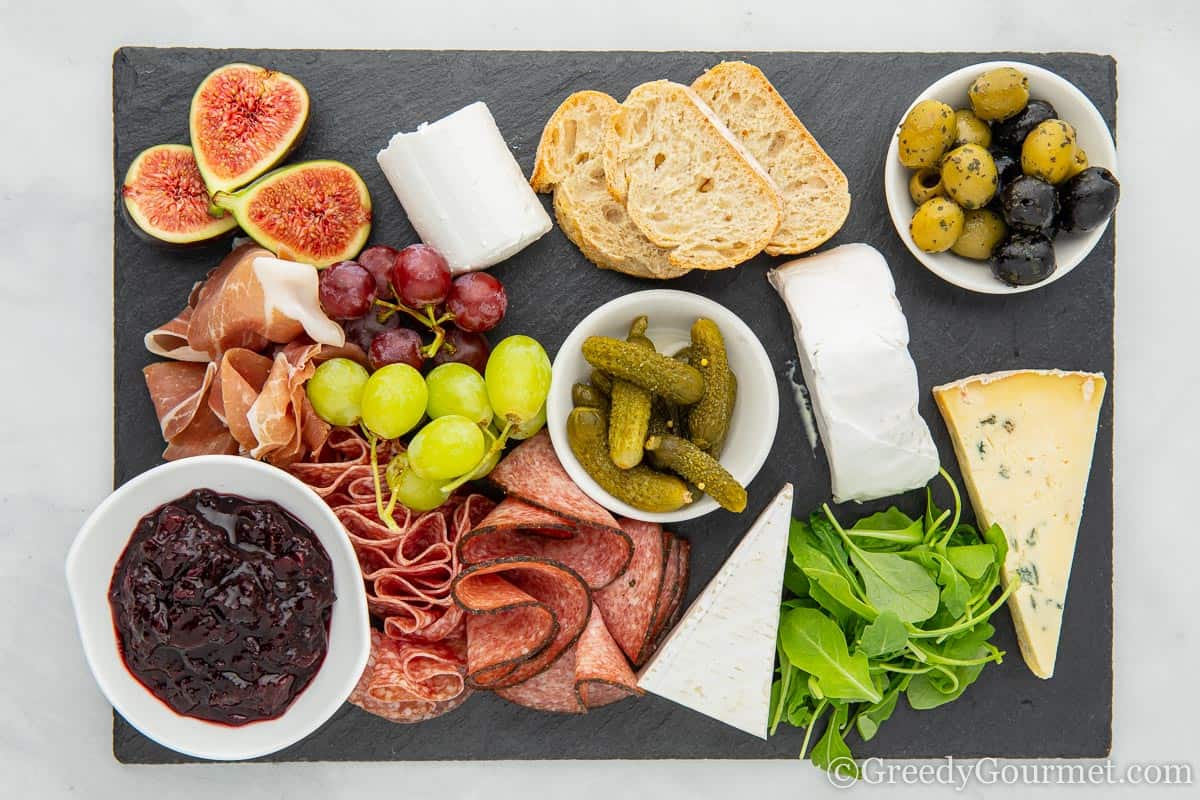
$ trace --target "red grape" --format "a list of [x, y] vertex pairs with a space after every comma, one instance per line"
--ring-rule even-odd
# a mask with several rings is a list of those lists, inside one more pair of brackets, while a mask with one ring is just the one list
[[370, 366], [375, 369], [394, 363], [406, 363], [419, 371], [425, 360], [420, 351], [423, 344], [421, 337], [415, 330], [404, 328], [396, 328], [383, 331], [376, 335], [371, 343], [368, 354]]
[[359, 254], [358, 262], [369, 271], [375, 279], [377, 296], [385, 300], [394, 298], [394, 294], [389, 283], [392, 267], [398, 254], [397, 250], [391, 247], [383, 245], [378, 245], [366, 249]]
[[370, 273], [356, 261], [349, 260], [337, 263], [321, 271], [319, 275], [319, 300], [326, 313], [334, 319], [354, 319], [362, 317], [371, 310], [376, 296], [376, 285]]
[[454, 316], [454, 321], [457, 326], [468, 332], [481, 332], [490, 330], [498, 325], [504, 316], [507, 308], [507, 297], [503, 285], [491, 275], [481, 272], [471, 272], [454, 279], [447, 301], [447, 308]]
[[[466, 364], [474, 368], [478, 373], [483, 374], [491, 348], [486, 338], [479, 333], [463, 331], [457, 328], [449, 328], [446, 332], [444, 343], [432, 360], [435, 365], [450, 362], [457, 362]], [[452, 354], [446, 344], [450, 345], [455, 350]]]
[[402, 321], [398, 314], [390, 315], [386, 322], [380, 323], [376, 313], [368, 313], [364, 318], [348, 320], [343, 323], [348, 341], [358, 344], [365, 353], [368, 351], [376, 335], [384, 331], [401, 327]]
[[401, 250], [394, 261], [391, 273], [391, 279], [403, 303], [411, 307], [422, 308], [427, 305], [438, 305], [444, 301], [451, 288], [451, 274], [446, 260], [431, 246], [416, 243]]

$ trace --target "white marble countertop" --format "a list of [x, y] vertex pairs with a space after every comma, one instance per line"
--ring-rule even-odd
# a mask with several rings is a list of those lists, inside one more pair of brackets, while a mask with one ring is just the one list
[[[111, 711], [90, 678], [75, 633], [62, 576], [63, 557], [80, 521], [111, 490], [111, 368], [111, 56], [119, 45], [410, 48], [924, 50], [1074, 50], [1112, 53], [1119, 61], [1120, 214], [1116, 393], [1117, 517], [1114, 760], [1118, 763], [1188, 761], [1200, 769], [1197, 747], [1200, 579], [1200, 531], [1195, 526], [1200, 370], [1195, 310], [1198, 296], [1196, 146], [1200, 132], [1196, 66], [1200, 40], [1200, 6], [1190, 0], [1094, 1], [1087, 4], [1020, 0], [972, 5], [914, 0], [870, 4], [779, 2], [499, 0], [428, 3], [181, 2], [177, 0], [0, 2], [0, 67], [6, 111], [0, 125], [5, 160], [0, 183], [0, 216], [5, 222], [0, 310], [6, 388], [0, 401], [0, 509], [0, 613], [6, 635], [0, 642], [0, 780], [5, 797], [341, 797], [559, 797], [811, 796], [831, 790], [822, 775], [805, 764], [751, 762], [206, 765], [170, 768], [122, 767], [111, 756]], [[974, 785], [961, 795], [975, 797], [1012, 789]], [[903, 797], [932, 789], [893, 786]], [[1122, 797], [1128, 788], [1109, 787], [1103, 796]]]

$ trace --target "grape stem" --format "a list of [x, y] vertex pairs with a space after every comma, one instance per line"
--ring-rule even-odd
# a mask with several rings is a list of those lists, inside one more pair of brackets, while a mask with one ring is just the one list
[[491, 447], [486, 450], [479, 462], [470, 470], [458, 478], [442, 487], [442, 491], [448, 496], [452, 492], [462, 486], [478, 469], [480, 465], [484, 463], [491, 457], [503, 449], [514, 426], [513, 420], [508, 420], [500, 433], [496, 438]]
[[434, 342], [421, 348], [421, 353], [427, 358], [435, 357], [441, 348], [445, 347], [451, 355], [455, 352], [454, 346], [445, 341], [445, 330], [442, 325], [455, 319], [453, 313], [447, 312], [438, 317], [435, 313], [435, 308], [433, 304], [426, 304], [423, 313], [411, 308], [400, 302], [393, 303], [377, 298], [374, 302], [385, 309], [377, 314], [377, 320], [381, 323], [385, 323], [395, 312], [402, 312], [429, 328], [434, 334]]
[[[369, 443], [370, 457], [375, 495], [377, 513], [383, 523], [391, 530], [398, 530], [399, 528], [393, 516], [397, 496], [392, 486], [389, 474], [384, 477], [388, 479], [389, 497], [386, 509], [383, 502], [377, 451], [378, 436], [363, 426], [363, 430]], [[391, 465], [389, 462], [388, 468], [389, 472]]]

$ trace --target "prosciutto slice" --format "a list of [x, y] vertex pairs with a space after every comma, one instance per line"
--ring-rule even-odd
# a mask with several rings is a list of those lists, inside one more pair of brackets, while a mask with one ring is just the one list
[[238, 452], [238, 445], [226, 426], [212, 410], [207, 400], [216, 372], [215, 365], [190, 362], [161, 362], [146, 366], [143, 372], [167, 446], [162, 456], [168, 460], [204, 454], [233, 454]]

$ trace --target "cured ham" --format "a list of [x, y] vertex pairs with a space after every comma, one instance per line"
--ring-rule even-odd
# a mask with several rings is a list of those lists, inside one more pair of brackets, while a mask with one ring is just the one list
[[197, 455], [216, 454], [232, 454], [238, 451], [237, 443], [227, 428], [206, 402], [216, 372], [215, 365], [190, 362], [162, 362], [147, 366], [143, 372], [167, 446], [162, 457], [169, 460]]

